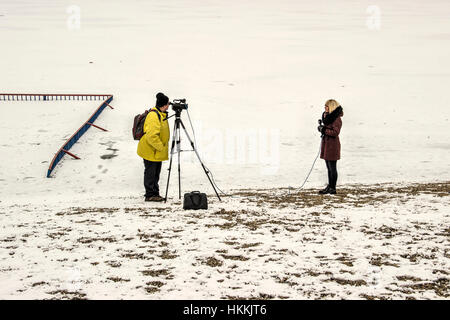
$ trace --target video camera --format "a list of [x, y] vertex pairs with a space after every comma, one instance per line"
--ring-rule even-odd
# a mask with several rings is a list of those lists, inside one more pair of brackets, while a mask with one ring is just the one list
[[172, 106], [173, 111], [177, 112], [175, 113], [179, 113], [183, 110], [187, 110], [188, 108], [188, 104], [186, 103], [186, 99], [174, 99], [173, 102], [168, 103]]

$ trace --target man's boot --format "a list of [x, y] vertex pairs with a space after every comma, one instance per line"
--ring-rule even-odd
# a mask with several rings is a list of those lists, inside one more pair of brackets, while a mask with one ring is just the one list
[[160, 202], [164, 201], [164, 197], [163, 199], [162, 197], [158, 195], [156, 196], [146, 197], [145, 200], [147, 202]]

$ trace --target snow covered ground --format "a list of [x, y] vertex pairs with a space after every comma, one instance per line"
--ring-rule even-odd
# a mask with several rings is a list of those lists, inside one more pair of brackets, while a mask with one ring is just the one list
[[214, 299], [249, 298], [286, 299], [440, 299], [449, 298], [450, 247], [448, 241], [450, 236], [448, 204], [450, 184], [446, 183], [408, 186], [352, 186], [342, 189], [338, 196], [319, 197], [316, 190], [294, 192], [287, 189], [242, 190], [220, 202], [213, 199], [208, 211], [183, 211], [179, 209], [180, 203], [149, 205], [140, 202], [139, 197], [109, 197], [87, 196], [83, 202], [73, 201], [48, 204], [33, 203], [3, 207], [0, 216], [2, 223], [2, 235], [0, 239], [0, 298], [87, 299]]
[[[440, 192], [425, 187], [414, 198], [401, 188], [450, 181], [450, 115], [446, 95], [449, 84], [450, 26], [448, 1], [287, 1], [91, 1], [3, 1], [0, 10], [1, 92], [114, 94], [114, 110], [106, 109], [96, 122], [110, 132], [91, 128], [71, 150], [83, 160], [63, 159], [51, 179], [44, 178], [50, 161], [63, 142], [98, 108], [98, 102], [0, 102], [0, 251], [0, 298], [78, 297], [65, 292], [78, 292], [86, 298], [195, 298], [256, 297], [261, 294], [277, 298], [365, 298], [372, 296], [390, 298], [445, 298], [448, 289], [449, 249], [448, 183]], [[131, 122], [134, 115], [153, 105], [158, 90], [172, 98], [187, 98], [201, 154], [222, 190], [236, 195], [219, 203], [211, 194], [211, 209], [200, 213], [182, 211], [176, 196], [176, 175], [172, 176], [169, 205], [152, 205], [143, 202], [143, 164], [136, 154], [137, 143], [131, 139]], [[317, 153], [320, 142], [316, 127], [326, 99], [335, 98], [343, 105], [342, 160], [338, 162], [339, 184], [347, 196], [343, 205], [312, 201], [305, 207], [294, 201], [285, 208], [273, 204], [275, 194], [301, 185]], [[208, 181], [192, 153], [182, 153], [182, 191], [199, 190], [212, 194]], [[306, 188], [320, 188], [327, 182], [324, 161], [318, 160]], [[388, 198], [388, 202], [362, 202], [363, 197], [378, 196], [379, 184], [394, 184], [401, 192], [385, 189], [379, 191]], [[259, 201], [237, 189], [274, 194]], [[160, 186], [165, 190], [167, 163], [163, 164]], [[370, 285], [372, 275], [380, 278], [378, 286]], [[365, 184], [363, 195], [353, 185]], [[254, 219], [266, 222], [249, 227]]]

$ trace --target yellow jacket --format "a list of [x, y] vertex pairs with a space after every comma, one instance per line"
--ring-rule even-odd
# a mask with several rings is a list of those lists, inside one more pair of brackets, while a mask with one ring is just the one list
[[[137, 154], [144, 159], [147, 160], [156, 162], [168, 160], [168, 147], [170, 135], [169, 125], [167, 119], [167, 113], [161, 112], [156, 108], [154, 108], [155, 112], [149, 112], [144, 123], [144, 134], [138, 143]], [[162, 121], [160, 121], [156, 112], [159, 114]]]

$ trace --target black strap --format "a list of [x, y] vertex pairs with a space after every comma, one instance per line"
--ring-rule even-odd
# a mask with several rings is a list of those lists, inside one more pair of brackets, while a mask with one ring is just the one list
[[160, 122], [161, 122], [161, 117], [158, 111], [157, 113], [157, 110], [153, 109], [152, 109], [148, 112], [155, 112], [157, 115]]

